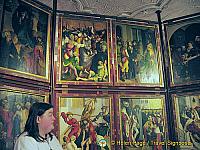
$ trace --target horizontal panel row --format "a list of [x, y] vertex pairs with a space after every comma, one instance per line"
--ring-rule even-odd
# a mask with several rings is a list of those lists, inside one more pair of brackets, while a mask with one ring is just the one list
[[[156, 24], [151, 25], [146, 22], [125, 22], [106, 19], [102, 19], [72, 16], [59, 16], [56, 25], [56, 45], [50, 45], [50, 28], [51, 13], [50, 13], [31, 3], [20, 1], [16, 5], [14, 11], [5, 7], [5, 11], [2, 22], [2, 29], [0, 55], [0, 73], [21, 78], [35, 79], [33, 82], [37, 83], [37, 80], [45, 82], [50, 82], [50, 46], [54, 47], [55, 60], [54, 71], [56, 74], [55, 78], [56, 84], [84, 84], [121, 86], [163, 86], [163, 78], [160, 43], [159, 33]], [[189, 21], [185, 21], [182, 26], [177, 23], [166, 26], [166, 43], [169, 43], [168, 47], [169, 53], [166, 58], [170, 57], [169, 68], [167, 68], [170, 73], [169, 77], [172, 85], [195, 83], [200, 80], [199, 70], [195, 68], [200, 64], [199, 57], [199, 18]]]
[[[166, 110], [166, 101], [163, 95], [120, 94], [120, 92], [117, 94], [77, 94], [65, 94], [57, 93], [52, 103], [54, 106], [54, 111], [56, 119], [55, 124], [55, 132], [64, 148], [66, 148], [72, 144], [78, 148], [87, 148], [92, 149], [96, 147], [108, 149], [115, 149], [116, 147], [120, 149], [156, 148], [161, 149], [166, 149], [170, 146], [178, 146], [182, 149], [189, 149], [198, 147], [199, 142], [195, 140], [198, 136], [198, 132], [199, 128], [198, 124], [199, 120], [200, 95], [197, 93], [187, 93], [180, 95], [172, 95], [173, 105], [173, 114], [166, 114], [171, 111]], [[7, 150], [12, 149], [14, 143], [17, 137], [23, 130], [30, 106], [36, 102], [48, 102], [48, 93], [7, 87], [5, 87], [0, 89], [0, 120], [2, 135], [0, 146]], [[175, 123], [174, 126], [176, 133], [176, 141], [169, 141], [168, 125], [171, 121], [167, 120], [167, 115], [172, 115]]]

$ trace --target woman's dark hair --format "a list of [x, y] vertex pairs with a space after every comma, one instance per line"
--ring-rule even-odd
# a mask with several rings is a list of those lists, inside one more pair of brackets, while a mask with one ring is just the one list
[[[53, 105], [46, 103], [41, 102], [37, 102], [33, 104], [30, 109], [29, 112], [28, 118], [26, 122], [24, 132], [27, 132], [29, 137], [30, 136], [33, 137], [36, 141], [41, 142], [45, 140], [44, 138], [39, 135], [39, 130], [37, 122], [37, 118], [38, 116], [42, 116], [45, 112], [46, 111], [50, 109], [51, 108], [53, 108]], [[51, 138], [52, 140], [52, 134], [49, 133], [49, 135]]]

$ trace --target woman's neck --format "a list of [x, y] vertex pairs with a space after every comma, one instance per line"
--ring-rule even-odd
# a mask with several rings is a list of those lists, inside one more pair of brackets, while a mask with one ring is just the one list
[[39, 131], [39, 135], [43, 138], [45, 139], [47, 134], [43, 133], [45, 132]]

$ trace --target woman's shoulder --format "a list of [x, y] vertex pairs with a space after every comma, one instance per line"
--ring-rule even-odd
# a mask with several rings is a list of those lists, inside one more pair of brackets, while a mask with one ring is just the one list
[[53, 140], [58, 140], [56, 136], [54, 135], [56, 134], [51, 133], [52, 139]]
[[33, 137], [29, 136], [28, 135], [26, 132], [24, 133], [22, 133], [18, 138], [15, 144], [14, 150], [28, 150], [37, 149], [37, 142]]
[[51, 132], [52, 138], [52, 140], [50, 140], [50, 144], [53, 148], [54, 149], [59, 150], [63, 150], [62, 147], [59, 142], [56, 136], [52, 133]]
[[29, 136], [27, 132], [25, 132], [21, 134], [17, 140], [20, 141], [28, 141], [33, 143], [37, 143], [37, 142], [33, 137]]

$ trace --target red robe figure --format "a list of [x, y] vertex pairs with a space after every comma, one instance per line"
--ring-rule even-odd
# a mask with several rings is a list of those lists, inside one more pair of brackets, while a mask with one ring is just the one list
[[6, 128], [7, 134], [7, 138], [12, 138], [12, 130], [13, 126], [12, 121], [13, 113], [9, 112], [9, 104], [7, 100], [8, 99], [4, 100], [3, 100], [2, 104], [2, 108], [0, 105], [0, 113], [4, 122], [4, 127]]
[[62, 111], [61, 115], [64, 121], [69, 125], [70, 125], [71, 129], [70, 134], [69, 132], [68, 137], [64, 137], [64, 139], [67, 143], [71, 141], [70, 140], [73, 135], [74, 135], [77, 139], [79, 135], [79, 131], [80, 127], [78, 120], [77, 122], [77, 119], [71, 117], [74, 115], [70, 112], [67, 112], [66, 114], [63, 112]]

